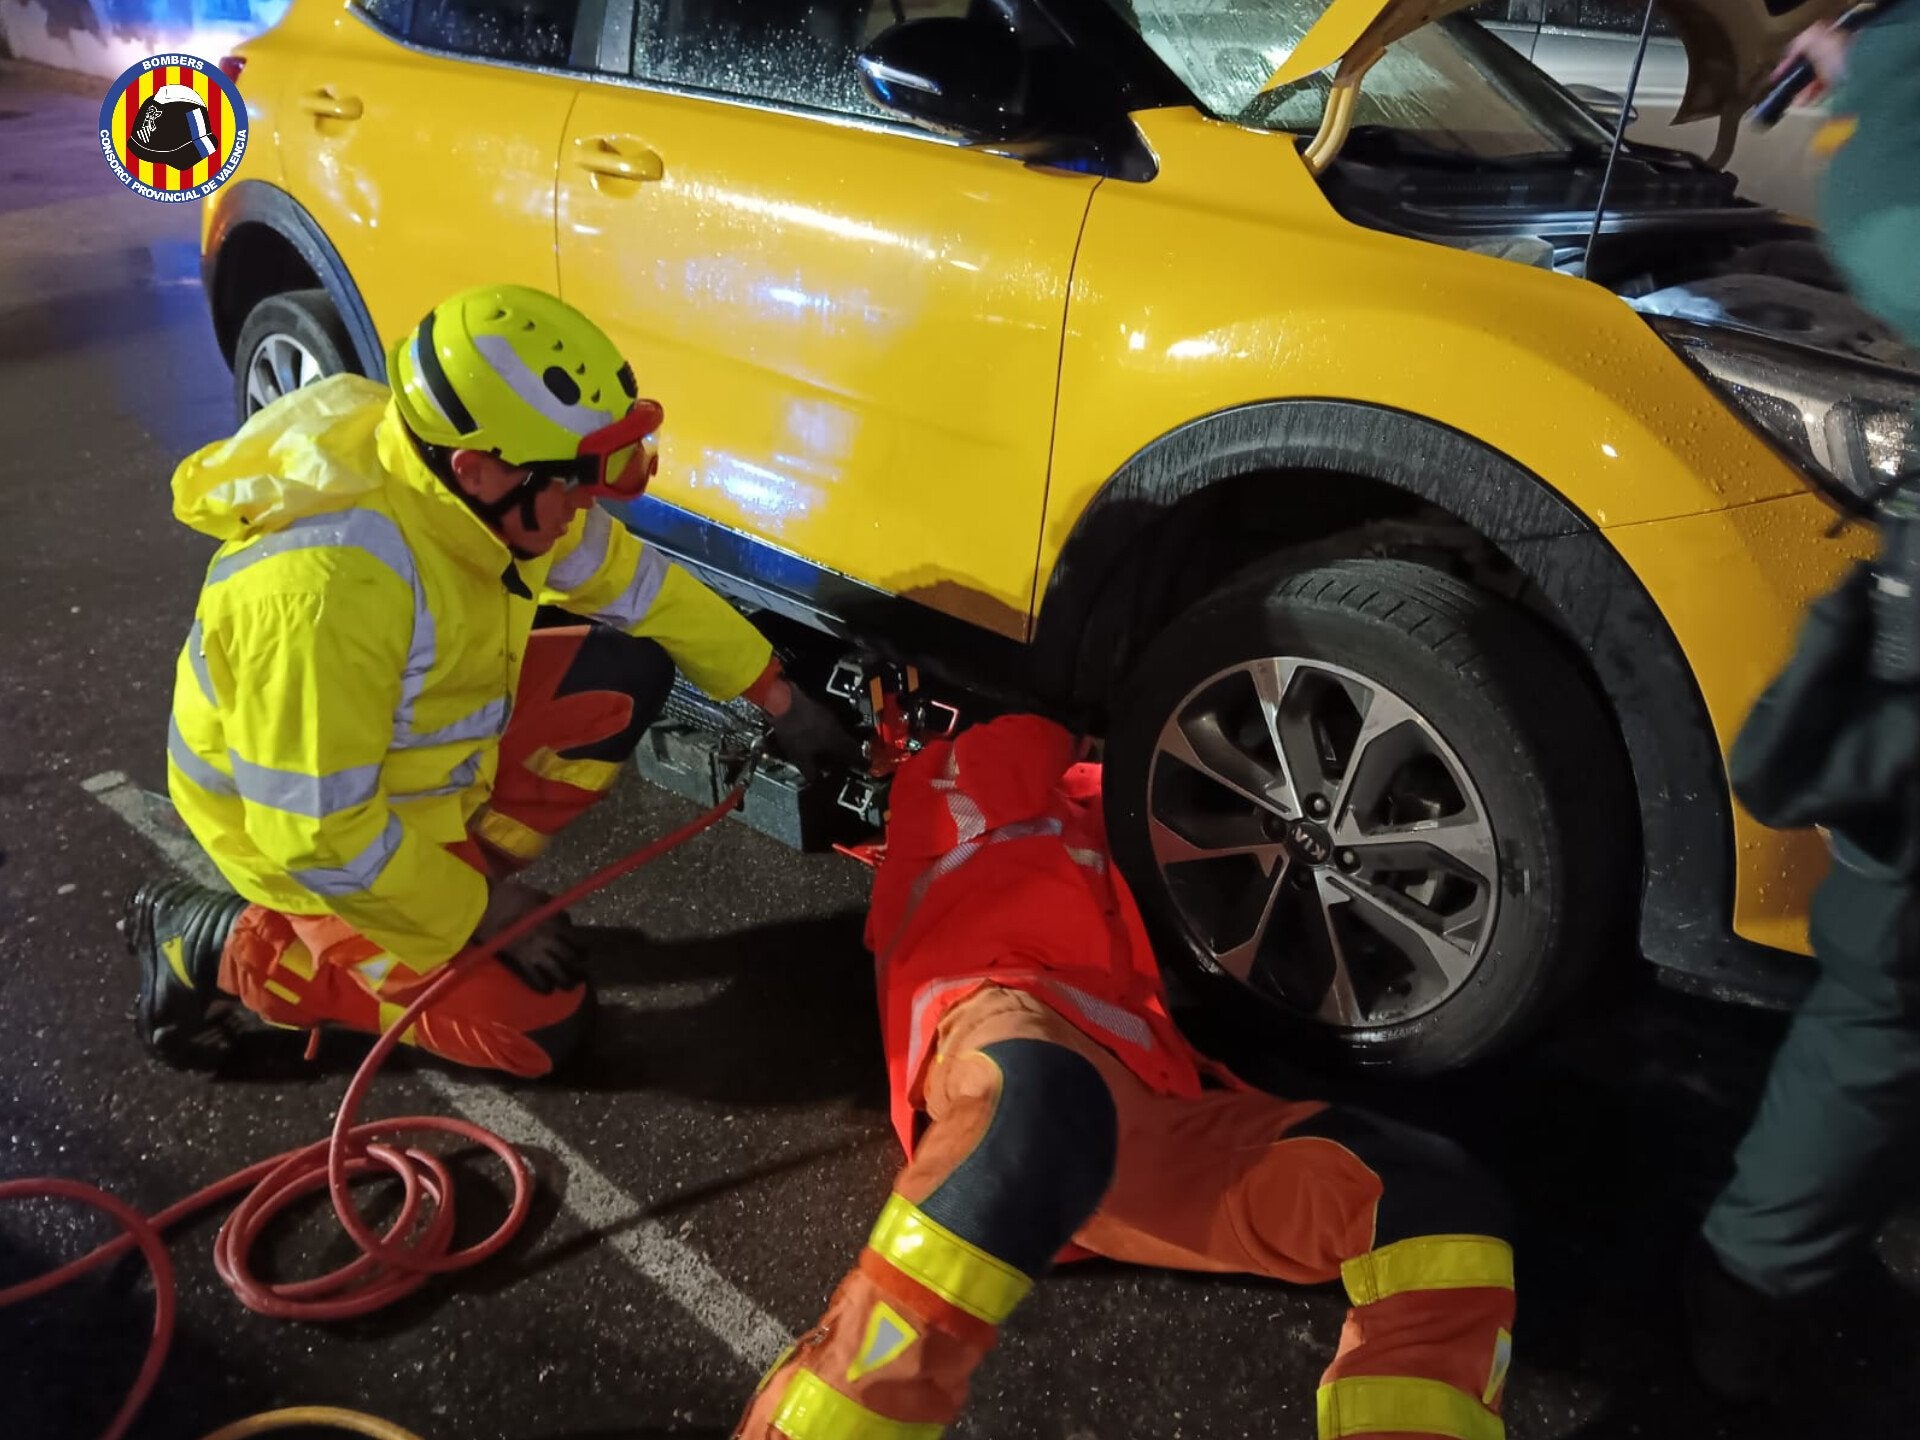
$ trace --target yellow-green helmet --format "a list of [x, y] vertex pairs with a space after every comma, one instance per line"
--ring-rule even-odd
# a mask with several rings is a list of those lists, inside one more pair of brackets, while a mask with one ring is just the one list
[[402, 420], [417, 438], [432, 445], [490, 451], [513, 466], [574, 459], [581, 438], [625, 416], [638, 395], [633, 372], [608, 337], [584, 315], [555, 297], [528, 287], [504, 284], [474, 287], [444, 300], [394, 346], [388, 358], [388, 377]]

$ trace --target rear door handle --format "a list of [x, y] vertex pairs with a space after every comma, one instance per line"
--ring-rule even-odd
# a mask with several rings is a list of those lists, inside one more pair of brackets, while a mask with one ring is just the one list
[[302, 111], [317, 118], [345, 120], [356, 120], [362, 117], [364, 109], [362, 101], [356, 96], [336, 95], [330, 86], [300, 96], [297, 103]]
[[574, 143], [574, 161], [577, 166], [595, 175], [639, 182], [660, 181], [664, 176], [664, 163], [659, 153], [631, 136], [578, 137]]

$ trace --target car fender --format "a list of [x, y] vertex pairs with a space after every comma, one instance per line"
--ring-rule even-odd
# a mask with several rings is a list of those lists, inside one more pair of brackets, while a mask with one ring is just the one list
[[370, 314], [346, 265], [313, 217], [287, 192], [264, 180], [241, 180], [221, 190], [203, 236], [201, 271], [222, 349], [231, 362], [242, 318], [223, 317], [220, 286], [226, 282], [221, 267], [231, 260], [225, 240], [243, 226], [258, 224], [270, 229], [289, 244], [325, 290], [347, 329], [361, 373], [377, 381], [386, 379], [386, 357]]
[[1284, 397], [1333, 397], [1422, 415], [1486, 442], [1553, 483], [1574, 507], [1605, 528], [1658, 521], [1801, 493], [1808, 482], [1620, 297], [1589, 281], [1503, 257], [1370, 228], [1341, 216], [1284, 136], [1208, 121], [1191, 112], [1155, 111], [1137, 117], [1160, 157], [1161, 174], [1152, 185], [1103, 184], [1095, 193], [1074, 261], [1041, 560], [1043, 573], [1094, 490], [1144, 444], [1197, 416]]
[[1646, 867], [1640, 941], [1649, 959], [1713, 976], [1736, 966], [1747, 984], [1764, 991], [1777, 977], [1750, 978], [1769, 967], [1765, 952], [1732, 935], [1732, 812], [1721, 753], [1707, 710], [1680, 646], [1645, 588], [1598, 528], [1539, 477], [1480, 441], [1411, 413], [1339, 400], [1301, 399], [1242, 405], [1185, 424], [1140, 449], [1103, 487], [1075, 524], [1046, 586], [1034, 641], [1035, 674], [1075, 677], [1076, 702], [1099, 703], [1094, 689], [1111, 690], [1124, 657], [1103, 646], [1101, 664], [1088, 668], [1082, 655], [1101, 606], [1117, 600], [1136, 583], [1121, 571], [1129, 552], [1182, 502], [1217, 482], [1257, 473], [1272, 475], [1275, 507], [1286, 506], [1288, 487], [1326, 483], [1330, 474], [1376, 481], [1443, 511], [1475, 530], [1536, 587], [1546, 618], [1581, 651], [1616, 722], [1635, 777]]

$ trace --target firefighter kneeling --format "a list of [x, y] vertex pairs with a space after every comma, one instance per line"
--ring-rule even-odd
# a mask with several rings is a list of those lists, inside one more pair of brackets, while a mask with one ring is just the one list
[[1318, 1395], [1319, 1435], [1491, 1439], [1504, 1433], [1498, 1410], [1509, 1360], [1515, 1296], [1503, 1201], [1492, 1184], [1449, 1142], [1362, 1112], [1276, 1098], [1248, 1087], [1192, 1050], [1174, 1026], [1135, 904], [1108, 858], [1096, 766], [1076, 763], [1077, 742], [1050, 721], [1015, 715], [926, 748], [899, 774], [866, 937], [877, 955], [895, 1127], [910, 1156], [858, 1260], [820, 1321], [766, 1377], [736, 1435], [751, 1440], [933, 1440], [963, 1409], [969, 1378], [1009, 1316], [1055, 1259], [1089, 1255], [1189, 1270], [1252, 1273], [1299, 1284], [1343, 1280], [1353, 1308]]
[[[191, 1058], [211, 1012], [228, 995], [274, 1025], [380, 1031], [401, 1014], [457, 951], [499, 932], [547, 898], [512, 877], [611, 788], [680, 670], [711, 697], [761, 704], [783, 753], [810, 771], [858, 752], [824, 707], [787, 682], [764, 637], [726, 602], [635, 536], [598, 501], [637, 498], [653, 473], [661, 413], [606, 335], [569, 305], [536, 290], [503, 284], [462, 291], [435, 308], [389, 354], [389, 385], [340, 374], [291, 393], [258, 411], [236, 435], [188, 457], [173, 476], [175, 515], [219, 540], [177, 668], [168, 750], [169, 789], [183, 820], [238, 894], [175, 880], [146, 885], [129, 906], [127, 938], [143, 969], [135, 1016], [141, 1038], [165, 1060]], [[403, 1039], [447, 1059], [530, 1077], [544, 1075], [579, 1045], [591, 1007], [564, 920], [541, 925], [428, 1008]]]

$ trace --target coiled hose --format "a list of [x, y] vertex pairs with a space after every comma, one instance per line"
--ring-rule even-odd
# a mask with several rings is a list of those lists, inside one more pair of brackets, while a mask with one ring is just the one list
[[[483, 942], [462, 952], [378, 1038], [347, 1087], [328, 1138], [258, 1162], [148, 1217], [98, 1187], [60, 1178], [31, 1178], [0, 1183], [0, 1201], [50, 1199], [86, 1204], [110, 1217], [123, 1235], [48, 1273], [0, 1290], [0, 1309], [41, 1296], [136, 1249], [153, 1273], [154, 1321], [145, 1358], [133, 1385], [100, 1440], [121, 1440], [153, 1389], [170, 1347], [176, 1313], [176, 1281], [161, 1233], [193, 1213], [245, 1191], [245, 1197], [222, 1225], [215, 1242], [215, 1268], [243, 1305], [260, 1313], [298, 1320], [330, 1320], [364, 1316], [414, 1292], [433, 1276], [477, 1265], [505, 1248], [525, 1222], [532, 1200], [533, 1178], [525, 1159], [507, 1142], [479, 1125], [446, 1116], [410, 1116], [355, 1123], [380, 1068], [421, 1013], [464, 981], [479, 966], [556, 914], [696, 837], [741, 803], [758, 754], [749, 756], [730, 793], [705, 813], [604, 868]], [[255, 1276], [248, 1256], [267, 1226], [293, 1202], [327, 1188], [336, 1217], [362, 1254], [328, 1275], [272, 1285]], [[462, 1249], [449, 1250], [456, 1217], [453, 1177], [439, 1156], [400, 1141], [424, 1132], [445, 1134], [486, 1147], [506, 1165], [514, 1187], [509, 1213], [486, 1239]], [[420, 1440], [408, 1431], [374, 1417], [328, 1407], [298, 1407], [258, 1415], [218, 1429], [203, 1440], [235, 1440], [299, 1426], [325, 1425], [379, 1440]], [[351, 1198], [354, 1181], [382, 1173], [398, 1179], [403, 1188], [400, 1212], [381, 1235], [368, 1226]]]

